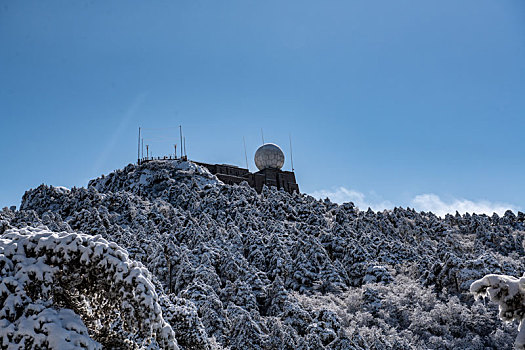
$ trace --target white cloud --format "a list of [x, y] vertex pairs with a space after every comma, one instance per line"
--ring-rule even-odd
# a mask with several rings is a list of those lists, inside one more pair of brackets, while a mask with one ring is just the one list
[[453, 199], [446, 202], [441, 199], [437, 194], [424, 194], [415, 196], [410, 203], [417, 211], [430, 211], [439, 216], [443, 216], [449, 213], [454, 215], [457, 210], [460, 214], [469, 213], [483, 214], [492, 215], [495, 211], [498, 215], [502, 215], [509, 209], [516, 213], [519, 209], [517, 207], [506, 203], [492, 202], [485, 200], [477, 201], [473, 201], [465, 199]]
[[367, 196], [361, 192], [345, 188], [346, 187], [339, 187], [332, 190], [320, 190], [310, 193], [310, 195], [316, 198], [320, 199], [324, 199], [328, 197], [331, 201], [340, 204], [348, 202], [353, 202], [359, 209], [363, 210], [367, 210], [369, 207], [376, 211], [385, 209], [389, 208], [393, 208], [393, 204], [388, 201], [385, 201], [379, 198], [368, 198], [371, 197], [378, 197], [373, 195]]
[[[502, 215], [509, 209], [516, 213], [520, 208], [507, 203], [493, 202], [485, 200], [475, 201], [464, 199], [453, 198], [445, 201], [435, 194], [423, 194], [415, 196], [410, 202], [410, 206], [419, 211], [430, 211], [439, 216], [443, 217], [448, 213], [455, 214], [457, 210], [460, 214], [469, 213], [483, 214], [492, 215], [495, 211], [498, 215]], [[358, 191], [346, 188], [342, 186], [331, 190], [318, 190], [309, 194], [318, 199], [323, 199], [327, 197], [333, 202], [341, 204], [348, 202], [353, 202], [360, 210], [367, 210], [369, 207], [376, 211], [380, 211], [386, 209], [391, 209], [395, 206], [391, 202], [383, 199], [372, 193], [368, 195]]]

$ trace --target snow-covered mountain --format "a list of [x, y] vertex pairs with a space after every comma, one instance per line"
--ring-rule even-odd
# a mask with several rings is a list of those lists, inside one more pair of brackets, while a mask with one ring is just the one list
[[398, 208], [384, 212], [361, 211], [351, 203], [340, 205], [304, 195], [264, 188], [260, 195], [248, 186], [226, 186], [206, 170], [190, 162], [154, 161], [138, 166], [134, 164], [89, 182], [88, 188], [65, 189], [42, 185], [25, 193], [19, 211], [5, 209], [0, 212], [0, 348], [16, 343], [26, 344], [20, 348], [64, 348], [283, 349], [512, 349], [518, 327], [499, 320], [497, 306], [474, 299], [469, 290], [472, 283], [491, 273], [519, 276], [525, 271], [524, 248], [525, 214], [508, 212], [502, 217], [481, 215], [449, 215], [442, 219], [430, 213]]

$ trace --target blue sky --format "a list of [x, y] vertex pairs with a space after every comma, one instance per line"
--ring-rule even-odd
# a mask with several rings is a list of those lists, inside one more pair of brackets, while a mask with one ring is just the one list
[[136, 161], [137, 126], [150, 129], [151, 145], [154, 156], [172, 151], [171, 142], [153, 142], [161, 136], [172, 135], [175, 143], [178, 139], [177, 125], [183, 124], [190, 159], [244, 165], [243, 135], [246, 139], [251, 170], [255, 149], [261, 143], [260, 128], [264, 130], [265, 140], [280, 144], [289, 159], [288, 134], [292, 133], [295, 171], [302, 191], [320, 196], [329, 195], [339, 201], [352, 200], [362, 207], [407, 206], [444, 212], [457, 209], [485, 211], [525, 208], [524, 158], [525, 96], [525, 2], [521, 0], [361, 1], [6, 1], [0, 2], [0, 163], [0, 206], [18, 205], [25, 190], [43, 183], [69, 187], [86, 185], [88, 180]]

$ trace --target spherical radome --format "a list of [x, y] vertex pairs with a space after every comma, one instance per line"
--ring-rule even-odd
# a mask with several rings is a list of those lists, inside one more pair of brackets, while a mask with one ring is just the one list
[[267, 143], [258, 148], [255, 154], [255, 163], [258, 169], [261, 170], [269, 168], [280, 169], [282, 168], [284, 164], [285, 158], [284, 154], [280, 147], [275, 144], [271, 143]]

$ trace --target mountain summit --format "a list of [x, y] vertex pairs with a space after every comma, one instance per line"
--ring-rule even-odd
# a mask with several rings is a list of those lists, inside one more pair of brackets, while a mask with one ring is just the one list
[[66, 189], [43, 185], [25, 192], [18, 212], [6, 208], [0, 212], [0, 347], [25, 343], [25, 348], [82, 349], [114, 348], [235, 349], [511, 349], [518, 330], [497, 319], [497, 306], [474, 300], [469, 290], [472, 283], [490, 273], [520, 276], [525, 266], [523, 245], [525, 214], [508, 211], [503, 217], [471, 214], [439, 216], [402, 208], [382, 212], [362, 211], [351, 203], [340, 205], [301, 194], [265, 187], [260, 194], [246, 184], [227, 186], [203, 167], [187, 161], [152, 161], [139, 165], [131, 165], [91, 181], [86, 188]]

